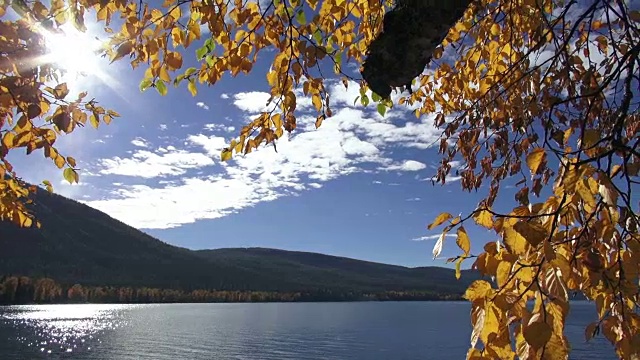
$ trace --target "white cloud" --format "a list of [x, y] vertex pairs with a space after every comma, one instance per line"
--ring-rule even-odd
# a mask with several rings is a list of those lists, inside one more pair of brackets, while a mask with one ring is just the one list
[[416, 161], [412, 160], [408, 160], [400, 164], [396, 164], [390, 165], [382, 169], [389, 171], [406, 171], [413, 172], [422, 170], [426, 168], [426, 164]]
[[167, 128], [168, 128], [166, 124], [160, 124], [159, 127], [160, 130], [163, 131], [167, 130]]
[[[127, 159], [115, 158], [103, 160], [99, 171], [103, 174], [116, 174], [147, 178], [162, 177], [167, 181], [154, 187], [141, 183], [115, 188], [110, 198], [86, 203], [138, 228], [170, 228], [204, 219], [219, 218], [265, 201], [270, 201], [306, 190], [321, 188], [325, 182], [350, 174], [365, 172], [377, 168], [399, 171], [420, 171], [427, 165], [414, 160], [399, 162], [392, 159], [392, 149], [397, 147], [428, 148], [440, 135], [432, 126], [433, 117], [426, 117], [416, 120], [410, 112], [401, 107], [391, 110], [383, 119], [372, 106], [366, 109], [359, 105], [354, 106], [352, 96], [357, 93], [357, 84], [351, 83], [348, 90], [339, 90], [340, 86], [331, 86], [334, 116], [325, 120], [321, 128], [315, 129], [315, 113], [308, 98], [299, 97], [298, 130], [291, 135], [286, 134], [277, 141], [277, 152], [270, 146], [261, 148], [247, 156], [237, 155], [229, 162], [221, 163], [201, 174], [186, 171], [212, 165], [229, 140], [215, 134], [190, 134], [184, 140], [184, 150], [169, 146], [159, 148], [156, 153], [139, 150]], [[261, 92], [249, 92], [231, 95], [233, 104], [245, 113], [240, 117], [252, 116], [265, 108], [269, 94]], [[224, 132], [234, 132], [236, 127], [217, 124], [206, 124], [204, 130]], [[410, 121], [402, 120], [406, 114]]]
[[233, 102], [236, 107], [246, 112], [255, 113], [269, 111], [274, 108], [274, 104], [270, 104], [267, 107], [267, 102], [271, 96], [265, 92], [253, 92], [247, 92], [235, 94], [233, 97]]
[[[441, 234], [436, 234], [434, 235], [430, 235], [418, 237], [411, 239], [413, 241], [422, 241], [437, 240], [440, 238]], [[455, 237], [458, 235], [454, 234], [445, 234], [445, 237]]]
[[225, 93], [222, 93], [220, 96], [220, 98], [225, 99], [229, 99], [229, 95]]
[[209, 110], [210, 109], [208, 105], [203, 102], [197, 102], [196, 105], [197, 106], [205, 110]]
[[219, 156], [222, 149], [228, 145], [226, 141], [223, 137], [213, 136], [208, 136], [201, 134], [196, 135], [192, 135], [188, 137], [189, 141], [194, 144], [199, 145], [204, 148], [204, 149], [209, 156], [215, 157]]
[[410, 198], [406, 199], [406, 201], [413, 202], [417, 201], [421, 201], [421, 198], [420, 197], [416, 197], [414, 198]]
[[203, 127], [205, 130], [213, 132], [218, 131], [230, 133], [236, 131], [236, 127], [235, 126], [219, 124], [217, 123], [213, 123], [209, 124], [205, 124]]
[[101, 160], [99, 173], [129, 176], [133, 177], [152, 178], [161, 176], [176, 175], [181, 175], [185, 173], [187, 169], [198, 168], [215, 164], [209, 156], [199, 153], [191, 153], [184, 151], [174, 151], [158, 154], [144, 150], [138, 150], [129, 158], [123, 158], [117, 157]]
[[148, 141], [143, 138], [140, 137], [136, 137], [135, 139], [131, 141], [131, 145], [132, 144], [137, 147], [148, 148], [150, 144], [149, 143]]

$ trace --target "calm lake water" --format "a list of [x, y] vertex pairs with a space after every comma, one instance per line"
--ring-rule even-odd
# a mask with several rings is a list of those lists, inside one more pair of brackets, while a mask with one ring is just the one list
[[[262, 304], [171, 304], [149, 305], [56, 305], [0, 307], [0, 359], [187, 359], [357, 359], [464, 359], [471, 331], [468, 318], [469, 304], [464, 302], [366, 302], [362, 303], [284, 303]], [[603, 337], [599, 337], [588, 343], [583, 342], [584, 326], [594, 318], [593, 304], [574, 302], [567, 326], [568, 335], [573, 347], [571, 359], [616, 359], [613, 350]]]

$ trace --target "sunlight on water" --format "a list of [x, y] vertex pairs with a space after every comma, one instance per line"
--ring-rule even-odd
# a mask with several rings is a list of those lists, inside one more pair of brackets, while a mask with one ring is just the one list
[[[240, 360], [249, 359], [272, 360], [411, 360], [418, 359], [451, 360], [464, 359], [471, 334], [468, 302], [432, 302], [370, 303], [284, 303], [262, 304], [163, 304], [141, 305], [57, 305], [0, 307], [0, 360], [47, 359], [104, 360], [177, 360], [182, 359], [205, 360]], [[607, 360], [616, 358], [608, 341], [602, 335], [586, 344], [584, 340], [584, 327], [598, 317], [592, 303], [575, 302], [567, 319], [566, 334], [572, 346], [571, 360]]]
[[91, 346], [87, 343], [101, 343], [100, 334], [106, 330], [116, 329], [126, 324], [123, 317], [117, 316], [123, 311], [135, 307], [131, 305], [84, 304], [80, 305], [43, 305], [15, 306], [7, 307], [0, 315], [0, 321], [10, 323], [17, 329], [21, 329], [13, 339], [29, 347], [33, 347], [46, 354], [67, 353], [81, 350], [90, 352]]

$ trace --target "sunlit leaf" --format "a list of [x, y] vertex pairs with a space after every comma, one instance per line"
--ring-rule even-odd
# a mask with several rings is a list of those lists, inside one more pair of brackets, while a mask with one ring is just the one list
[[431, 224], [429, 224], [427, 228], [430, 230], [440, 225], [446, 221], [447, 220], [453, 218], [451, 214], [444, 212], [437, 216]]
[[533, 150], [532, 150], [527, 157], [526, 161], [529, 168], [532, 174], [536, 174], [538, 171], [542, 162], [545, 158], [546, 157], [546, 153], [544, 149], [542, 148], [537, 148]]
[[470, 246], [471, 248], [470, 240], [468, 236], [464, 227], [460, 226], [457, 231], [457, 236], [456, 243], [460, 249], [464, 252], [464, 256], [468, 256], [470, 252]]

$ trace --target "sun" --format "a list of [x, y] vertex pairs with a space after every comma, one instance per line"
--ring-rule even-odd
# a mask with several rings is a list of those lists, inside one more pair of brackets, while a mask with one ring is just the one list
[[44, 31], [47, 51], [43, 61], [54, 64], [64, 73], [63, 77], [65, 81], [74, 83], [83, 80], [90, 80], [97, 77], [99, 80], [106, 81], [108, 77], [107, 73], [103, 70], [107, 63], [100, 55], [103, 44], [99, 39], [88, 30], [85, 32], [81, 32], [71, 25], [65, 25], [60, 28], [60, 33], [55, 33]]

